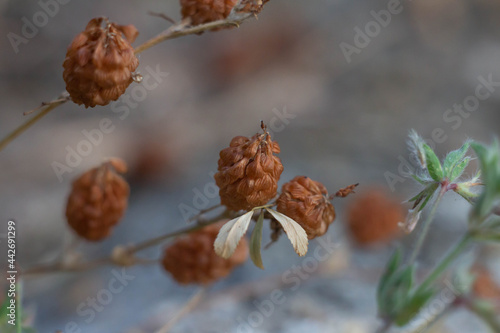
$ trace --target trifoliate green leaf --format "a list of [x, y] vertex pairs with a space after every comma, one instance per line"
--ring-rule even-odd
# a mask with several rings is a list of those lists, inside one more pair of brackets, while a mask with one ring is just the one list
[[426, 144], [423, 145], [426, 156], [427, 169], [432, 179], [438, 182], [442, 181], [444, 177], [444, 174], [443, 169], [439, 160], [439, 159], [433, 150]]
[[452, 178], [455, 179], [458, 177], [453, 178], [452, 173], [457, 173], [453, 170], [455, 170], [456, 166], [463, 161], [468, 150], [470, 147], [471, 143], [470, 139], [464, 143], [462, 147], [457, 150], [448, 153], [443, 163], [444, 172], [446, 177], [451, 181], [453, 181]]

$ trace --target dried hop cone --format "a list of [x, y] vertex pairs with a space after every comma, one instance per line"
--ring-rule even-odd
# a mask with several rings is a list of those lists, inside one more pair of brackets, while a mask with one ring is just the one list
[[67, 50], [66, 58], [63, 64], [64, 69], [63, 76], [67, 90], [74, 103], [83, 104], [87, 107], [93, 107], [97, 105], [105, 105], [118, 99], [125, 91], [128, 86], [135, 80], [139, 81], [141, 76], [136, 76], [132, 73], [137, 69], [139, 62], [130, 43], [134, 41], [139, 33], [133, 25], [121, 26], [110, 22], [105, 18], [95, 18], [90, 21], [84, 31], [77, 35]]
[[324, 185], [305, 176], [298, 176], [289, 182], [283, 185], [282, 192], [277, 201], [277, 210], [291, 218], [301, 225], [306, 232], [309, 239], [324, 235], [327, 231], [329, 226], [334, 220], [336, 216], [334, 206], [330, 203], [327, 190]]
[[232, 9], [236, 4], [238, 0], [180, 0], [182, 17], [185, 19], [190, 17], [192, 25], [198, 25], [226, 18], [230, 13]]
[[264, 134], [257, 134], [250, 138], [239, 136], [233, 138], [228, 148], [223, 149], [220, 153], [220, 158], [218, 162], [218, 171], [214, 176], [216, 183], [219, 188], [219, 194], [221, 199], [221, 203], [232, 210], [248, 210], [263, 205], [276, 196], [280, 176], [283, 171], [283, 166], [279, 157], [273, 155], [280, 152], [280, 148], [278, 144], [272, 141], [268, 132], [264, 131]]
[[129, 195], [129, 187], [127, 183], [118, 173], [125, 173], [127, 168], [125, 162], [119, 159], [111, 159], [110, 161], [103, 164], [86, 172], [74, 181], [72, 185], [72, 190], [68, 199], [66, 210], [66, 217], [69, 225], [78, 235], [90, 241], [98, 241], [104, 239], [110, 234], [112, 227], [116, 225], [125, 212]]
[[[181, 12], [183, 19], [190, 18], [192, 25], [198, 25], [227, 18], [234, 7], [237, 4], [238, 0], [180, 0], [181, 8]], [[264, 4], [270, 0], [243, 0], [241, 4], [241, 12], [256, 13], [260, 12]], [[215, 31], [220, 29], [211, 29]]]
[[260, 13], [263, 7], [269, 0], [242, 0], [241, 5], [242, 3], [243, 8], [242, 9], [243, 12], [251, 13], [255, 14]]
[[248, 244], [245, 238], [241, 239], [234, 253], [229, 259], [225, 259], [217, 255], [214, 250], [214, 243], [220, 229], [227, 221], [227, 219], [216, 224], [209, 225], [198, 231], [192, 233], [180, 238], [165, 250], [162, 262], [164, 269], [169, 272], [178, 283], [183, 284], [199, 284], [206, 285], [211, 283], [230, 274], [233, 269], [246, 261], [249, 253]]
[[359, 194], [347, 209], [347, 225], [352, 237], [358, 244], [365, 245], [387, 241], [399, 235], [400, 231], [398, 223], [405, 220], [405, 215], [404, 210], [400, 202], [390, 197], [385, 191], [374, 188]]
[[480, 298], [493, 300], [497, 302], [498, 308], [500, 312], [500, 286], [496, 282], [488, 269], [480, 266], [475, 266], [472, 271], [476, 276], [476, 278], [472, 287], [472, 290], [475, 295]]

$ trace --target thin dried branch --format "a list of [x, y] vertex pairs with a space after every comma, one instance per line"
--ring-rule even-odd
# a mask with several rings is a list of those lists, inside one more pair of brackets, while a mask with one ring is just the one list
[[202, 288], [196, 292], [186, 303], [164, 326], [159, 329], [156, 333], [166, 333], [170, 332], [173, 327], [184, 317], [194, 310], [194, 309], [203, 299], [206, 293], [206, 288]]
[[121, 248], [119, 259], [114, 250], [109, 256], [89, 261], [66, 262], [63, 258], [54, 263], [32, 267], [21, 272], [25, 276], [30, 275], [65, 272], [74, 272], [90, 270], [103, 266], [111, 265], [120, 266], [128, 266], [151, 263], [151, 261], [145, 259], [137, 258], [133, 255], [140, 251], [159, 245], [172, 238], [185, 234], [191, 233], [211, 224], [216, 223], [222, 219], [229, 217], [230, 211], [226, 210], [224, 212], [203, 223], [199, 222], [193, 226], [169, 233], [129, 246], [123, 246], [119, 245], [114, 248]]
[[[234, 26], [238, 27], [245, 20], [251, 17], [255, 17], [255, 15], [250, 13], [241, 12], [242, 6], [240, 0], [235, 6], [228, 17], [225, 19], [194, 26], [190, 26], [189, 20], [184, 20], [175, 24], [142, 44], [135, 49], [135, 54], [139, 54], [152, 47], [164, 41], [192, 34], [196, 34], [216, 28]], [[24, 113], [26, 115], [42, 109], [38, 114], [20, 126], [0, 141], [0, 152], [11, 142], [33, 125], [44, 116], [61, 105], [69, 101], [69, 98], [63, 98], [61, 97], [48, 103], [44, 103], [39, 107]], [[68, 93], [66, 91], [63, 95]], [[166, 17], [162, 15], [160, 17]]]
[[[24, 132], [39, 120], [46, 115], [51, 111], [63, 104], [69, 100], [66, 98], [59, 98], [47, 103], [42, 103], [42, 106], [34, 110], [33, 112], [39, 109], [43, 110], [37, 114], [32, 118], [27, 121], [9, 134], [0, 141], [0, 151], [2, 151], [7, 145]], [[30, 111], [27, 112], [31, 113]]]

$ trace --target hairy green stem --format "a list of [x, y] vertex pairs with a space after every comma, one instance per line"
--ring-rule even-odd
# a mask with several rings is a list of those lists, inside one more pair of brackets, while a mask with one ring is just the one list
[[449, 266], [463, 251], [467, 245], [468, 245], [472, 238], [470, 233], [465, 234], [461, 240], [457, 242], [454, 246], [449, 252], [433, 270], [429, 275], [422, 283], [418, 288], [417, 293], [426, 289], [446, 270]]
[[412, 265], [415, 261], [419, 254], [426, 238], [433, 220], [437, 211], [437, 209], [443, 197], [446, 192], [446, 187], [442, 186], [439, 192], [438, 196], [434, 202], [430, 212], [425, 222], [424, 223], [422, 231], [418, 237], [417, 242], [409, 260], [409, 265]]
[[470, 302], [467, 306], [468, 309], [481, 319], [482, 319], [485, 324], [495, 333], [500, 332], [500, 323], [496, 314], [488, 311], [484, 311], [483, 309], [473, 302]]

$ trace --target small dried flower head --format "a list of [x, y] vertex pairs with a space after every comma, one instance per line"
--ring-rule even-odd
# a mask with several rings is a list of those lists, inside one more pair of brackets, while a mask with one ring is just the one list
[[238, 0], [180, 0], [181, 8], [181, 12], [183, 19], [190, 18], [191, 20], [191, 24], [195, 26], [198, 25], [214, 21], [225, 19], [230, 13], [233, 8], [236, 4]]
[[489, 270], [484, 267], [477, 266], [473, 268], [473, 272], [476, 276], [472, 289], [474, 295], [480, 298], [487, 299], [495, 301], [500, 312], [500, 285], [498, 285], [492, 276]]
[[97, 105], [105, 105], [118, 99], [135, 78], [133, 72], [137, 69], [139, 62], [130, 43], [134, 41], [138, 34], [137, 30], [133, 25], [121, 26], [110, 22], [105, 18], [94, 18], [88, 24], [85, 30], [76, 36], [67, 51], [66, 58], [63, 64], [64, 69], [63, 76], [67, 90], [73, 102], [88, 107], [93, 107]]
[[174, 243], [165, 249], [162, 264], [165, 270], [169, 272], [178, 283], [183, 284], [199, 284], [206, 285], [214, 282], [229, 275], [234, 268], [247, 260], [249, 252], [248, 248], [248, 244], [245, 238], [241, 239], [234, 253], [227, 259], [222, 258], [215, 253], [213, 244], [216, 239], [220, 229], [228, 220], [224, 220], [212, 225], [207, 226], [200, 230], [187, 235], [180, 238]]
[[260, 13], [263, 7], [269, 0], [242, 0], [241, 4], [243, 8], [240, 11], [248, 13], [256, 14]]
[[[194, 26], [215, 21], [222, 20], [228, 17], [231, 12], [239, 0], [180, 0], [181, 8], [181, 12], [183, 19], [189, 18]], [[260, 12], [264, 4], [270, 0], [242, 0], [242, 1], [238, 9], [237, 7], [238, 12], [242, 12], [256, 14]], [[212, 29], [212, 31], [220, 30], [222, 28], [215, 28], [217, 29]]]
[[398, 223], [404, 219], [404, 211], [400, 202], [392, 198], [384, 191], [379, 189], [373, 188], [366, 191], [355, 197], [354, 201], [349, 206], [347, 212], [347, 218], [348, 228], [352, 237], [358, 244], [365, 245], [387, 241], [398, 235], [400, 231]]
[[272, 141], [268, 132], [264, 130], [264, 134], [256, 134], [250, 138], [239, 136], [233, 138], [228, 148], [223, 149], [220, 153], [220, 158], [218, 162], [218, 171], [214, 176], [216, 183], [219, 188], [219, 194], [221, 199], [221, 203], [232, 210], [248, 210], [263, 205], [276, 196], [277, 192], [279, 178], [283, 170], [283, 166], [279, 157], [273, 155], [280, 152], [280, 148], [278, 144]]
[[277, 201], [277, 210], [287, 216], [299, 223], [306, 232], [309, 239], [321, 236], [327, 232], [329, 225], [335, 220], [335, 210], [328, 197], [328, 192], [324, 185], [305, 176], [297, 176], [291, 181], [283, 185], [282, 192]]
[[129, 195], [129, 186], [119, 173], [125, 173], [127, 168], [125, 162], [119, 159], [114, 158], [98, 167], [92, 169], [86, 172], [74, 181], [72, 185], [72, 189], [68, 199], [66, 210], [66, 216], [69, 226], [81, 237], [91, 241], [98, 241], [107, 237], [111, 232], [112, 227], [117, 224], [125, 212]]

